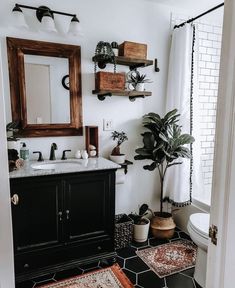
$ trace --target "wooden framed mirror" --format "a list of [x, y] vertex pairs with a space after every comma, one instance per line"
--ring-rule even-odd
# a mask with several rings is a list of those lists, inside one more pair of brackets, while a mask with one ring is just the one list
[[[10, 92], [12, 115], [12, 121], [19, 121], [19, 137], [25, 137], [67, 136], [72, 135], [82, 135], [82, 106], [81, 83], [81, 61], [80, 46], [71, 45], [21, 39], [7, 37], [8, 62], [9, 66]], [[65, 78], [68, 89], [65, 89], [64, 84]]]

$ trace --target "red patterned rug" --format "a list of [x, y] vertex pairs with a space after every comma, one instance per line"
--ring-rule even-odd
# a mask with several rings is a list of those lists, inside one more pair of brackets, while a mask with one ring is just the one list
[[195, 266], [197, 246], [190, 241], [186, 240], [180, 240], [150, 248], [143, 249], [136, 252], [139, 257], [161, 278], [168, 276], [172, 274], [177, 273]]
[[112, 266], [107, 268], [97, 270], [78, 276], [77, 276], [54, 283], [41, 286], [38, 286], [38, 288], [133, 288], [133, 285], [121, 269], [117, 263]]

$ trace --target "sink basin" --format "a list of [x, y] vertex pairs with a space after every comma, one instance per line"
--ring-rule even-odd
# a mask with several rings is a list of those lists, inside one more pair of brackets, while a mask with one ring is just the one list
[[77, 168], [81, 166], [81, 163], [77, 162], [72, 162], [65, 161], [67, 162], [63, 162], [47, 163], [33, 164], [30, 166], [34, 169], [43, 170], [61, 170], [72, 169], [77, 167]]

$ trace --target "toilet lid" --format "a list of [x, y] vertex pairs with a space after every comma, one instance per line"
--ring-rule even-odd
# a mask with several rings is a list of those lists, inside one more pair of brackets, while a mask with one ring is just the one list
[[210, 215], [205, 213], [195, 213], [190, 216], [190, 219], [191, 227], [195, 230], [200, 234], [203, 236], [208, 238], [209, 232], [209, 223]]

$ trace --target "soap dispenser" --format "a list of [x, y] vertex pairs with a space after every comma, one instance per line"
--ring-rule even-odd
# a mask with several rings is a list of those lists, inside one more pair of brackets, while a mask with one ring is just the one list
[[25, 143], [23, 142], [22, 141], [22, 146], [20, 150], [20, 158], [24, 160], [29, 160], [29, 149], [27, 148]]

